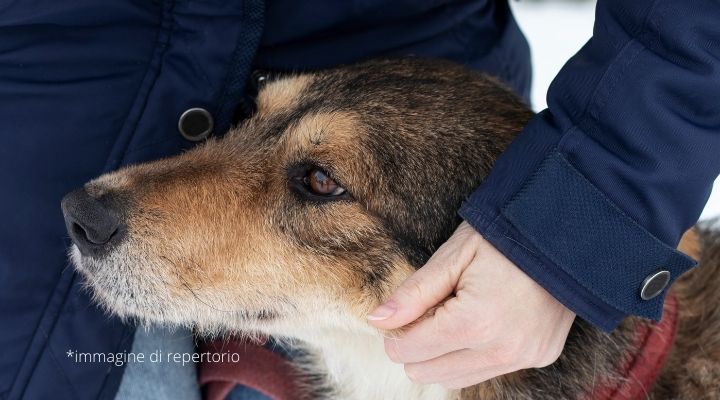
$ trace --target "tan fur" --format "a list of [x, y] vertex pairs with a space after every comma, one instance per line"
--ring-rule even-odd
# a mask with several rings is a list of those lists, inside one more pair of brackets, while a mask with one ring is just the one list
[[701, 254], [701, 249], [700, 238], [698, 233], [696, 229], [690, 229], [683, 235], [677, 249], [697, 261], [700, 260]]
[[[257, 114], [221, 139], [213, 139], [180, 156], [127, 168], [91, 181], [85, 188], [94, 197], [112, 199], [127, 228], [126, 238], [105, 258], [93, 259], [73, 250], [73, 258], [99, 302], [114, 313], [143, 322], [192, 326], [201, 336], [229, 332], [273, 335], [308, 352], [297, 366], [310, 375], [322, 376], [323, 385], [308, 388], [300, 397], [358, 399], [568, 399], [583, 397], [599, 382], [621, 382], [617, 367], [622, 355], [633, 350], [633, 331], [645, 321], [630, 317], [608, 336], [578, 319], [559, 360], [548, 368], [520, 371], [459, 392], [432, 385], [415, 385], [383, 354], [382, 334], [368, 326], [364, 317], [430, 256], [458, 225], [456, 211], [463, 199], [484, 179], [498, 155], [533, 115], [514, 95], [493, 80], [446, 63], [415, 60], [388, 60], [280, 79], [266, 84], [257, 97]], [[680, 279], [675, 288], [681, 303], [682, 320], [678, 343], [654, 397], [690, 397], [718, 387], [720, 349], [717, 332], [720, 255], [702, 255], [704, 267]], [[341, 201], [316, 200], [297, 188], [296, 175], [308, 168], [322, 168], [350, 193]], [[696, 233], [689, 233], [681, 245], [682, 250], [699, 257]]]
[[280, 80], [268, 83], [259, 94], [256, 100], [257, 110], [256, 117], [262, 118], [263, 116], [272, 115], [272, 113], [290, 109], [295, 102], [298, 101], [298, 94], [310, 83], [312, 79], [310, 75], [297, 76], [292, 79]]

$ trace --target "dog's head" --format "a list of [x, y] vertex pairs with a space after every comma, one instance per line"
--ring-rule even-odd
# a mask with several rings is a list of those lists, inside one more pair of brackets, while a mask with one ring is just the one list
[[179, 156], [126, 168], [91, 181], [62, 200], [69, 232], [76, 244], [70, 254], [100, 302], [119, 315], [157, 322], [187, 324], [208, 329], [242, 329], [289, 335], [303, 325], [342, 329], [365, 320], [365, 315], [385, 298], [449, 236], [459, 222], [456, 212], [463, 200], [481, 183], [498, 155], [532, 115], [515, 95], [493, 80], [444, 62], [409, 59], [377, 61], [315, 73], [279, 78], [266, 83], [257, 96], [257, 113], [222, 138], [213, 139]]

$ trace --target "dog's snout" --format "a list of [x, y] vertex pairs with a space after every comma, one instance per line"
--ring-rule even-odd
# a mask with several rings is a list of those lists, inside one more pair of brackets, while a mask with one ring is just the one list
[[61, 204], [68, 232], [73, 241], [84, 256], [91, 256], [98, 257], [109, 251], [119, 243], [124, 229], [118, 216], [107, 203], [92, 196], [84, 189], [78, 189], [66, 195], [63, 199]]

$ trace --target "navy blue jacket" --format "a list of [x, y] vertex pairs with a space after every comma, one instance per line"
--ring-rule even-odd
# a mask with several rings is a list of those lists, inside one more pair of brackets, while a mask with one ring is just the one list
[[[527, 97], [530, 73], [528, 48], [505, 3], [490, 0], [372, 1], [215, 0], [211, 1], [42, 0], [0, 3], [0, 211], [0, 399], [112, 399], [123, 369], [109, 365], [73, 363], [66, 351], [111, 352], [129, 351], [134, 330], [93, 306], [64, 255], [69, 243], [58, 204], [62, 195], [104, 171], [176, 153], [193, 145], [177, 132], [178, 116], [191, 107], [205, 107], [216, 117], [215, 134], [221, 134], [238, 118], [237, 107], [246, 96], [246, 85], [251, 69], [311, 70], [378, 56], [410, 54], [450, 59], [498, 76]], [[499, 160], [490, 177], [465, 204], [460, 214], [519, 266], [582, 317], [603, 328], [612, 328], [624, 314], [658, 317], [663, 296], [642, 302], [637, 291], [645, 276], [658, 269], [669, 269], [674, 279], [693, 264], [672, 249], [681, 232], [696, 220], [720, 166], [720, 101], [720, 9], [714, 0], [600, 1], [594, 37], [564, 69], [549, 92], [550, 109], [537, 117]]]

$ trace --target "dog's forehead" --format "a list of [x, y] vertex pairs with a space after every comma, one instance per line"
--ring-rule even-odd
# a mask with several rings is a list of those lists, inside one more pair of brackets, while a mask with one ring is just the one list
[[347, 149], [336, 148], [336, 146], [346, 143], [351, 144], [358, 139], [362, 130], [362, 124], [359, 122], [361, 117], [352, 111], [348, 110], [320, 110], [309, 111], [298, 118], [291, 128], [292, 134], [287, 136], [287, 141], [294, 142], [299, 146], [305, 145], [314, 147], [322, 145], [329, 146], [326, 150], [346, 151]]
[[[364, 145], [387, 151], [386, 146], [397, 148], [406, 141], [405, 135], [416, 136], [432, 131], [442, 121], [433, 116], [442, 113], [436, 103], [446, 104], [452, 101], [448, 96], [437, 96], [438, 90], [448, 89], [448, 81], [458, 81], [457, 70], [437, 67], [429, 67], [422, 63], [395, 60], [391, 61], [375, 61], [362, 64], [300, 74], [275, 76], [263, 85], [256, 100], [257, 112], [251, 120], [241, 128], [244, 134], [236, 135], [245, 144], [253, 140], [256, 144], [255, 149], [281, 153], [297, 158], [301, 155], [316, 156], [326, 153], [332, 156], [325, 161], [329, 164], [355, 156], [364, 160], [373, 155], [359, 155]], [[405, 151], [398, 150], [381, 158], [395, 159]]]
[[354, 109], [377, 105], [389, 106], [393, 103], [406, 101], [410, 98], [420, 97], [427, 101], [431, 100], [427, 95], [436, 93], [438, 89], [445, 89], [451, 81], [459, 85], [462, 81], [457, 69], [426, 68], [421, 64], [398, 60], [381, 62], [377, 61], [314, 72], [290, 75], [282, 75], [267, 82], [260, 91], [256, 100], [257, 111], [259, 116], [271, 116], [278, 113], [292, 113], [297, 115], [309, 110], [326, 109]]

